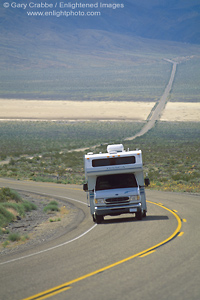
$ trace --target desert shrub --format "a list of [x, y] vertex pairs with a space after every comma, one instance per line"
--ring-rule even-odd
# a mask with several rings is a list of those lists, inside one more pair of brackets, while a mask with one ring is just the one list
[[0, 202], [6, 202], [10, 200], [14, 200], [16, 202], [21, 202], [22, 200], [21, 196], [15, 191], [7, 187], [5, 187], [0, 189]]
[[51, 200], [49, 204], [51, 205], [55, 205], [58, 206], [58, 202], [54, 200], [52, 202]]
[[[77, 122], [77, 123], [61, 122], [1, 122], [0, 134], [2, 138], [1, 149], [2, 155], [17, 157], [23, 154], [27, 154], [29, 155], [36, 154], [37, 159], [29, 159], [28, 163], [32, 165], [37, 161], [39, 165], [42, 161], [40, 155], [38, 154], [48, 152], [46, 157], [51, 157], [54, 152], [57, 151], [57, 155], [59, 159], [59, 152], [62, 148], [67, 150], [90, 146], [107, 141], [114, 141], [114, 139], [121, 140], [122, 138], [127, 136], [128, 131], [130, 135], [134, 135], [142, 126], [142, 123], [133, 123], [135, 124], [120, 122], [110, 122], [106, 123], [102, 122]], [[17, 167], [18, 163], [18, 160], [12, 158], [8, 167]], [[21, 162], [26, 160], [21, 157]]]
[[14, 220], [15, 216], [4, 207], [2, 206], [4, 205], [0, 204], [0, 227], [6, 226], [9, 223]]
[[33, 203], [27, 201], [23, 201], [22, 206], [23, 206], [25, 211], [27, 212], [32, 210], [36, 210], [37, 208], [37, 206]]
[[15, 241], [19, 241], [21, 238], [19, 233], [11, 233], [10, 235], [9, 233], [8, 239], [13, 242]]
[[5, 234], [11, 233], [10, 232], [8, 228], [7, 228], [0, 228], [0, 235]]
[[55, 205], [49, 205], [51, 204], [47, 205], [48, 206], [44, 207], [43, 211], [45, 212], [52, 211], [59, 211], [59, 208]]
[[25, 210], [22, 204], [20, 204], [9, 202], [4, 203], [2, 204], [4, 208], [8, 209], [10, 208], [16, 211], [19, 215], [23, 217], [24, 215], [25, 217]]
[[27, 235], [23, 236], [22, 235], [20, 239], [22, 240], [20, 241], [24, 241], [29, 240], [29, 236]]
[[[36, 155], [31, 159], [26, 156], [15, 160], [15, 165], [0, 165], [0, 176], [5, 177], [11, 177], [23, 179], [27, 178], [36, 181], [51, 182], [69, 184], [82, 184], [84, 180], [84, 170], [83, 155], [87, 152], [92, 152], [97, 153], [106, 151], [106, 143], [123, 143], [125, 148], [132, 150], [138, 148], [142, 150], [144, 166], [144, 172], [147, 172], [151, 181], [149, 188], [170, 189], [184, 190], [199, 192], [200, 176], [199, 150], [200, 146], [199, 136], [200, 134], [200, 126], [198, 122], [157, 122], [155, 126], [146, 134], [131, 141], [123, 141], [123, 137], [131, 136], [138, 132], [144, 123], [127, 122], [82, 122], [78, 123], [54, 122], [38, 122], [34, 123], [28, 122], [21, 122], [13, 123], [3, 122], [0, 130], [0, 134], [9, 133], [3, 139], [5, 154], [12, 154], [13, 148], [18, 148], [20, 154], [24, 153], [28, 155], [32, 152]], [[80, 152], [69, 152], [70, 149], [76, 148], [88, 146], [88, 150]], [[101, 145], [95, 149], [91, 147], [96, 144]], [[10, 146], [11, 141], [14, 146]]]
[[3, 242], [2, 246], [5, 248], [9, 245], [9, 241], [5, 240], [7, 241]]
[[48, 205], [44, 207], [43, 211], [46, 212], [54, 211], [58, 211], [61, 209], [59, 209], [57, 201], [51, 201]]
[[200, 142], [199, 138], [200, 132], [200, 127], [199, 123], [181, 122], [158, 122], [153, 129], [143, 136], [137, 138], [132, 142], [128, 142], [124, 143], [125, 146], [130, 148], [137, 147], [143, 151], [144, 172], [148, 173], [151, 183], [148, 188], [152, 188], [161, 190], [180, 191], [199, 192], [200, 180], [200, 169], [199, 154]]
[[14, 210], [16, 213], [22, 217], [24, 217], [26, 212], [29, 211], [37, 209], [36, 205], [28, 201], [23, 200], [19, 194], [17, 192], [6, 187], [7, 188], [1, 188], [0, 191], [0, 227], [1, 227], [5, 226], [14, 220], [15, 218], [14, 214], [13, 214], [8, 210], [10, 209]]

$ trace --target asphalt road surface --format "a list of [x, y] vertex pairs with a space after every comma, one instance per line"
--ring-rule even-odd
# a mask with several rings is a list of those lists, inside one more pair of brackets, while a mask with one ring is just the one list
[[162, 113], [164, 109], [168, 99], [169, 95], [171, 91], [172, 87], [175, 77], [177, 66], [178, 63], [170, 60], [166, 60], [169, 62], [173, 64], [172, 69], [170, 76], [169, 81], [162, 95], [155, 108], [152, 109], [150, 117], [146, 124], [143, 127], [137, 134], [131, 137], [128, 137], [124, 139], [127, 140], [132, 140], [143, 135], [148, 132], [148, 131], [154, 127], [156, 121], [159, 120]]
[[106, 217], [104, 222], [98, 225], [94, 224], [90, 215], [89, 209], [86, 204], [86, 195], [80, 186], [60, 185], [45, 183], [37, 183], [26, 181], [17, 181], [0, 178], [0, 186], [8, 186], [15, 189], [31, 191], [43, 194], [54, 195], [74, 204], [80, 208], [85, 216], [82, 221], [77, 220], [76, 224], [71, 224], [70, 230], [64, 235], [52, 241], [16, 254], [0, 256], [0, 299], [4, 300], [39, 299], [79, 299], [83, 300], [87, 299], [136, 299], [169, 300], [200, 299], [200, 235], [199, 226], [200, 196], [196, 195], [162, 192], [147, 190], [148, 210], [146, 218], [138, 222], [133, 215], [124, 215], [117, 217]]

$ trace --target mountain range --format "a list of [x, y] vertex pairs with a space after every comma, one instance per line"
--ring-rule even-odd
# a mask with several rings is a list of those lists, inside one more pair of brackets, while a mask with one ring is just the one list
[[[0, 38], [1, 42], [0, 49], [0, 74], [2, 78], [2, 95], [6, 96], [11, 88], [13, 78], [18, 79], [13, 72], [20, 69], [28, 71], [19, 76], [21, 81], [26, 81], [34, 68], [38, 70], [58, 68], [62, 67], [72, 69], [91, 64], [91, 67], [106, 65], [106, 61], [112, 64], [127, 63], [141, 59], [142, 64], [147, 57], [162, 53], [162, 57], [171, 57], [184, 55], [199, 55], [200, 33], [200, 0], [100, 0], [87, 0], [71, 1], [63, 0], [58, 2], [54, 0], [39, 1], [27, 0], [6, 1], [2, 2], [0, 8]], [[74, 12], [86, 11], [100, 12], [100, 16], [60, 16], [56, 15], [48, 16], [28, 16], [28, 13], [57, 12], [62, 11]], [[29, 3], [40, 5], [42, 3], [52, 4], [54, 8], [29, 8]], [[70, 4], [81, 4], [96, 5], [98, 8], [70, 8]], [[65, 9], [57, 8], [56, 2], [59, 6], [61, 2], [65, 5]], [[27, 4], [26, 9], [14, 7]], [[51, 73], [45, 74], [40, 73], [41, 77], [47, 76]]]
[[[79, 48], [79, 41], [82, 40], [81, 44], [83, 47], [83, 38], [86, 49], [89, 42], [98, 43], [98, 48], [105, 48], [111, 45], [107, 45], [105, 40], [98, 42], [98, 37], [96, 41], [95, 32], [101, 32], [102, 40], [104, 35], [113, 35], [113, 41], [123, 39], [124, 35], [131, 39], [137, 37], [151, 39], [196, 44], [200, 44], [200, 0], [194, 0], [123, 0], [115, 1], [109, 0], [98, 2], [94, 0], [90, 0], [86, 3], [93, 4], [99, 4], [96, 10], [101, 12], [100, 16], [87, 17], [75, 16], [48, 17], [30, 16], [26, 15], [28, 11], [49, 11], [50, 9], [43, 9], [26, 7], [26, 9], [18, 8], [12, 8], [10, 3], [10, 7], [4, 8], [2, 2], [0, 10], [0, 34], [2, 47], [11, 53], [16, 44], [20, 47], [23, 54], [23, 48], [30, 47], [52, 47], [65, 48], [71, 50], [75, 50]], [[65, 4], [85, 3], [85, 1], [81, 1], [61, 2]], [[84, 9], [78, 8], [73, 10], [68, 8], [64, 11], [84, 11]], [[57, 0], [39, 2], [56, 4]], [[101, 3], [111, 6], [106, 8], [100, 8]], [[29, 0], [18, 2], [28, 4], [34, 2]], [[120, 8], [113, 8], [112, 4], [121, 4]], [[81, 31], [81, 39], [76, 34]], [[52, 10], [60, 11], [62, 9], [54, 8]], [[95, 9], [90, 10], [95, 12]]]

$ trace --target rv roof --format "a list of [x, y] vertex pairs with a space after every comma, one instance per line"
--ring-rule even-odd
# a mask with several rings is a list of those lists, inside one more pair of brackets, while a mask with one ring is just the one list
[[116, 144], [112, 145], [108, 145], [107, 147], [107, 151], [108, 153], [115, 152], [123, 152], [124, 151], [124, 147], [123, 144]]

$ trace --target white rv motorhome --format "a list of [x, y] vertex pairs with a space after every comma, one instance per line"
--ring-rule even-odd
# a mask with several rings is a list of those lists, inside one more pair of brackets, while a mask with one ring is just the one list
[[83, 188], [88, 194], [90, 209], [94, 222], [101, 223], [106, 215], [111, 215], [111, 216], [129, 213], [134, 213], [139, 221], [146, 216], [147, 209], [144, 185], [144, 180], [146, 186], [150, 183], [148, 178], [144, 179], [143, 172], [142, 155], [141, 150], [129, 151], [125, 151], [122, 144], [107, 145], [107, 153], [101, 153], [97, 154], [89, 153], [84, 156], [85, 170], [85, 175], [87, 183], [83, 184]]

